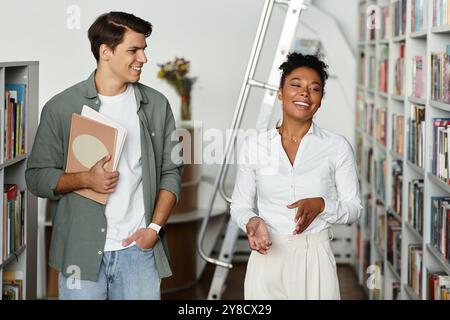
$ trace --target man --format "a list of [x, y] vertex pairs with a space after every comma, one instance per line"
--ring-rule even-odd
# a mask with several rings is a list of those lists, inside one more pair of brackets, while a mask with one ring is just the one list
[[[152, 32], [152, 24], [131, 14], [120, 12], [110, 12], [97, 18], [88, 31], [92, 51], [97, 61], [97, 68], [88, 79], [73, 86], [52, 98], [43, 108], [33, 148], [27, 164], [26, 177], [28, 188], [35, 195], [57, 201], [56, 209], [52, 212], [53, 228], [49, 264], [59, 271], [59, 299], [160, 299], [160, 278], [171, 276], [168, 260], [168, 250], [163, 228], [179, 196], [182, 162], [171, 158], [172, 150], [176, 144], [171, 138], [176, 126], [167, 98], [153, 89], [138, 83], [143, 65], [148, 61], [145, 53], [146, 39]], [[109, 155], [97, 162], [88, 172], [65, 173], [72, 113], [80, 114], [84, 104], [93, 108], [126, 128], [128, 133], [116, 173], [104, 171], [104, 165], [111, 159]], [[109, 195], [106, 206], [83, 197], [72, 191], [86, 188]]]

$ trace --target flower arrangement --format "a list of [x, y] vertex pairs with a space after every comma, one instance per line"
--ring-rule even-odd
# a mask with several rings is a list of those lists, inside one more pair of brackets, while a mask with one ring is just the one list
[[190, 62], [182, 58], [176, 57], [174, 61], [170, 61], [164, 64], [159, 64], [160, 69], [158, 73], [158, 78], [167, 80], [175, 89], [180, 96], [181, 100], [181, 120], [191, 120], [191, 112], [190, 107], [192, 86], [196, 80], [196, 78], [186, 76], [189, 72]]

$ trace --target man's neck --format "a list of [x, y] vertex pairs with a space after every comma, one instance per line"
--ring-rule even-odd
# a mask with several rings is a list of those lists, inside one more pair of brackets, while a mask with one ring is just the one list
[[128, 87], [128, 83], [125, 83], [115, 78], [113, 74], [109, 71], [104, 69], [105, 68], [98, 67], [95, 76], [95, 83], [97, 91], [100, 95], [107, 96], [115, 96], [120, 94], [124, 92]]

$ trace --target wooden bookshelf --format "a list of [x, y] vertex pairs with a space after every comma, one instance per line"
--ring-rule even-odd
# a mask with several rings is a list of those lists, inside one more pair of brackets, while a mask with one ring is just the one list
[[[0, 154], [0, 185], [3, 191], [3, 196], [0, 201], [0, 205], [3, 209], [2, 218], [5, 214], [5, 210], [11, 213], [8, 220], [0, 219], [0, 246], [2, 254], [0, 256], [0, 281], [3, 293], [6, 272], [23, 276], [22, 283], [22, 299], [35, 299], [37, 287], [37, 198], [26, 190], [25, 172], [28, 155], [34, 140], [38, 122], [38, 92], [39, 66], [38, 62], [0, 62], [0, 101], [1, 105]], [[16, 185], [17, 189], [10, 188], [17, 196], [12, 199], [6, 199], [5, 184]], [[10, 226], [9, 231], [10, 237], [6, 238], [7, 226], [5, 222]], [[10, 85], [17, 86], [12, 89]], [[20, 192], [23, 191], [23, 198]], [[11, 100], [7, 100], [8, 95]], [[8, 200], [8, 204], [3, 203]]]
[[[428, 15], [419, 19], [413, 16], [413, 0], [406, 0], [406, 31], [398, 36], [394, 36], [393, 7], [401, 1], [368, 0], [359, 3], [360, 20], [369, 5], [381, 6], [388, 4], [391, 28], [386, 37], [380, 33], [376, 35], [377, 41], [375, 47], [367, 46], [358, 49], [366, 56], [365, 64], [359, 66], [358, 70], [363, 68], [365, 77], [363, 85], [359, 85], [358, 98], [365, 109], [370, 101], [377, 108], [387, 108], [387, 135], [386, 146], [382, 146], [372, 137], [366, 134], [366, 128], [359, 128], [363, 134], [361, 151], [373, 146], [372, 164], [367, 163], [368, 156], [360, 156], [362, 169], [371, 168], [371, 183], [361, 184], [362, 194], [371, 194], [371, 222], [366, 239], [371, 242], [370, 246], [371, 250], [369, 265], [381, 262], [385, 270], [379, 295], [388, 300], [392, 295], [392, 281], [400, 282], [400, 299], [415, 300], [427, 299], [427, 293], [429, 284], [425, 270], [441, 271], [450, 275], [450, 265], [431, 243], [431, 197], [442, 196], [450, 196], [450, 185], [431, 173], [433, 142], [432, 132], [433, 118], [450, 118], [450, 104], [432, 99], [432, 76], [431, 55], [444, 51], [450, 42], [450, 26], [432, 26], [433, 4], [431, 0], [426, 3]], [[422, 134], [423, 167], [419, 166], [408, 159], [411, 146], [409, 139], [409, 128], [412, 104], [425, 107], [425, 130]], [[389, 212], [401, 222], [401, 251], [400, 274], [396, 271], [387, 259], [387, 240], [381, 246], [376, 239], [381, 232], [387, 237], [387, 218]], [[416, 204], [423, 208], [422, 235], [408, 222], [408, 213], [409, 197], [408, 182], [415, 179], [423, 179], [423, 203]], [[423, 248], [421, 279], [423, 289], [419, 297], [408, 284], [408, 247], [412, 244], [417, 244]], [[393, 165], [400, 160], [402, 164], [402, 195], [401, 212], [394, 212], [392, 200], [394, 178], [392, 172]], [[375, 176], [374, 163], [382, 154], [386, 154], [385, 199], [380, 199], [375, 187]], [[403, 154], [397, 154], [392, 148], [394, 137], [392, 136], [393, 114], [404, 116]], [[380, 64], [386, 56], [381, 48], [388, 45], [387, 92], [380, 92]], [[375, 56], [376, 65], [375, 72], [375, 88], [370, 88], [378, 94], [373, 95], [369, 93], [369, 56]], [[401, 91], [394, 91], [398, 68], [399, 65], [403, 67], [403, 87]], [[377, 204], [378, 200], [385, 211], [384, 230], [379, 230], [381, 223], [377, 214]], [[423, 58], [422, 78], [418, 78], [413, 69], [418, 56]], [[399, 48], [404, 45], [404, 58], [401, 64], [397, 63], [400, 53]], [[368, 42], [368, 29], [358, 34], [367, 36], [359, 42]], [[423, 25], [412, 26], [413, 21], [426, 21]], [[375, 293], [369, 289], [369, 296], [373, 299]], [[366, 28], [366, 24], [358, 22], [358, 26]], [[360, 222], [360, 229], [364, 229], [363, 222]], [[364, 265], [360, 259], [358, 266]], [[359, 275], [363, 270], [356, 270]], [[366, 177], [364, 171], [360, 175]], [[402, 92], [401, 96], [394, 93]]]

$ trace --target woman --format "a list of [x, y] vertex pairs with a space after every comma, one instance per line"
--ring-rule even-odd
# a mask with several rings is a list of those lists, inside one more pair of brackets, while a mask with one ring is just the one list
[[327, 65], [316, 56], [291, 53], [280, 67], [282, 73], [278, 97], [282, 104], [283, 120], [280, 126], [248, 138], [244, 141], [240, 155], [236, 183], [232, 198], [231, 217], [247, 234], [252, 251], [248, 262], [244, 290], [245, 299], [340, 299], [339, 287], [334, 256], [330, 248], [329, 230], [332, 224], [347, 224], [355, 222], [360, 216], [361, 206], [355, 161], [351, 146], [345, 138], [317, 126], [312, 118], [320, 107], [328, 74]]

